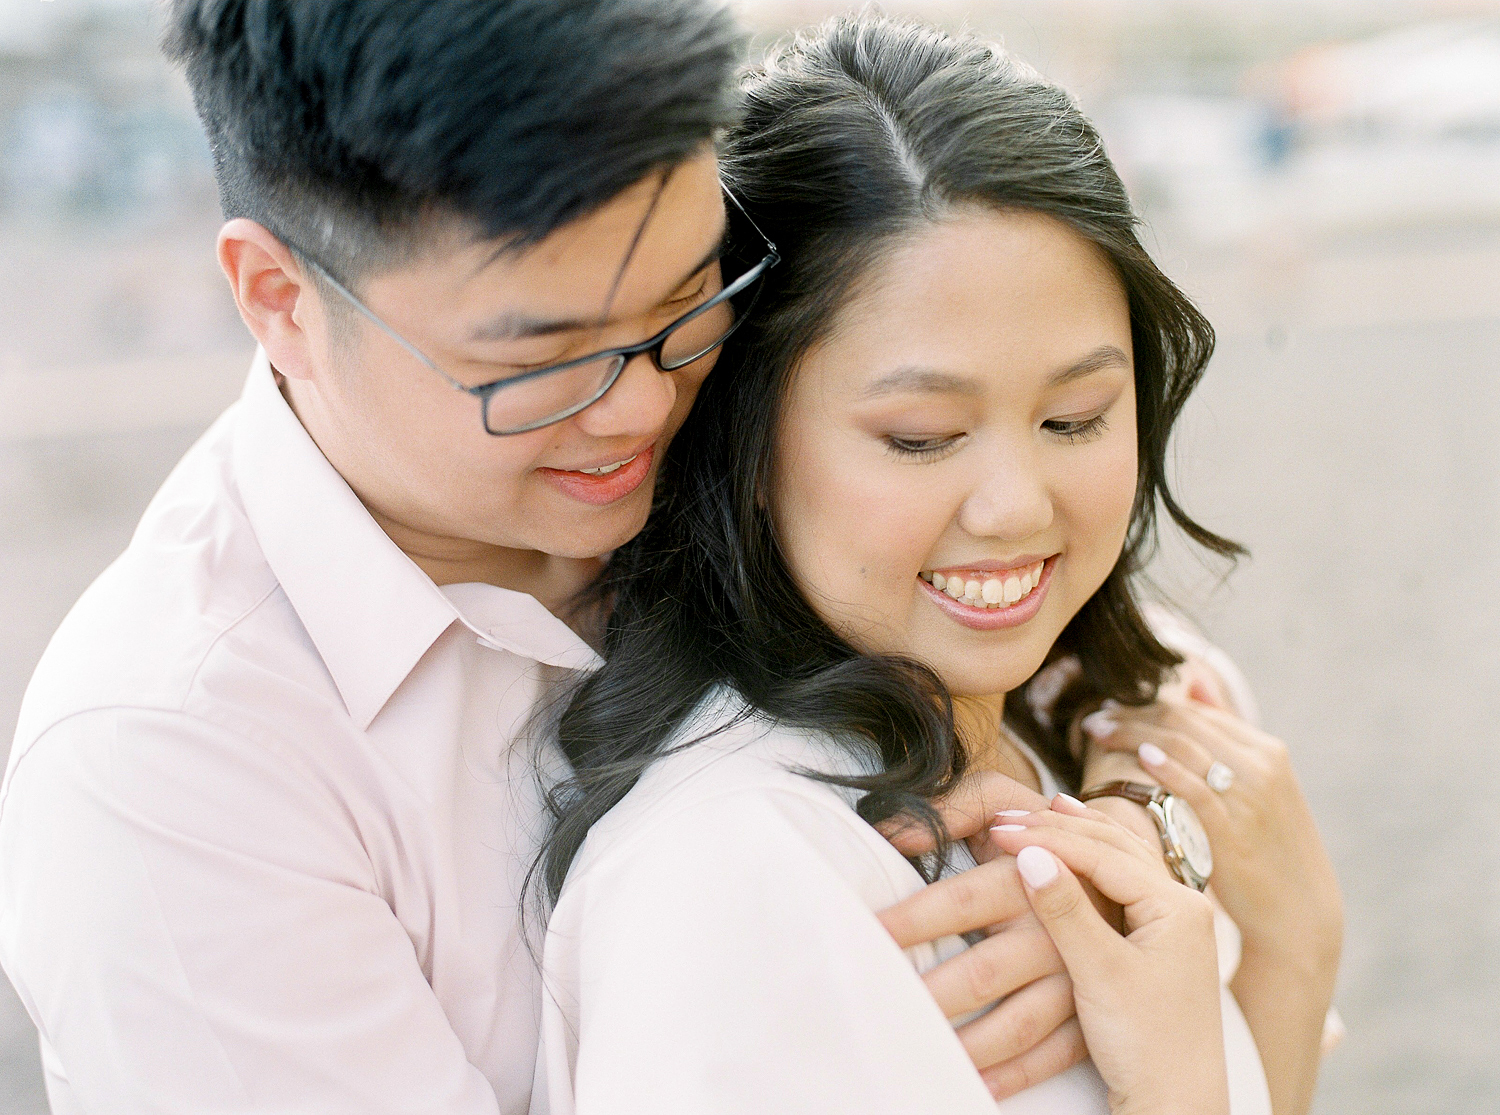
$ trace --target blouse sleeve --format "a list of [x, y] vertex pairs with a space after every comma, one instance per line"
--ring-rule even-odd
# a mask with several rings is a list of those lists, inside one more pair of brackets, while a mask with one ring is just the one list
[[697, 803], [610, 848], [569, 884], [549, 926], [544, 963], [547, 975], [535, 1115], [608, 1115], [817, 1113], [823, 1115], [995, 1114], [995, 1103], [910, 961], [884, 931], [871, 911], [901, 898], [899, 877], [836, 802], [788, 790], [730, 794]]

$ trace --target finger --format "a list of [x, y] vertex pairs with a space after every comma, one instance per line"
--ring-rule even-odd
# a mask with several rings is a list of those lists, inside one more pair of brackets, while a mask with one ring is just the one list
[[[1128, 852], [1086, 835], [1053, 828], [1037, 827], [1021, 832], [998, 833], [997, 838], [1017, 857], [1018, 867], [1024, 871], [1020, 853], [1032, 848], [1044, 850], [1068, 868], [1069, 883], [1061, 890], [1083, 893], [1074, 875], [1086, 879], [1109, 899], [1125, 907], [1131, 924], [1139, 924], [1142, 914], [1131, 914], [1130, 908], [1142, 903], [1158, 901], [1168, 887], [1180, 885], [1173, 880], [1160, 856], [1144, 859], [1133, 850]], [[1028, 860], [1035, 867], [1045, 866], [1045, 862], [1033, 851]], [[1034, 892], [1031, 905], [1036, 909]]]
[[977, 1019], [958, 1028], [956, 1032], [974, 1064], [981, 1068], [1004, 1064], [1032, 1050], [1075, 1013], [1072, 983], [1064, 971], [1035, 981], [1010, 995], [992, 1010]]
[[1280, 759], [1286, 757], [1286, 746], [1284, 742], [1235, 715], [1217, 709], [1199, 706], [1193, 709], [1202, 722], [1221, 734], [1230, 746], [1239, 748], [1245, 753], [1265, 759]]
[[1066, 972], [1055, 972], [1031, 983], [1006, 998], [995, 1009], [958, 1028], [957, 1033], [971, 1060], [981, 1068], [1003, 1064], [1031, 1051], [1059, 1026], [1074, 1016], [1073, 983]]
[[1223, 680], [1215, 670], [1201, 659], [1190, 656], [1178, 670], [1178, 675], [1183, 683], [1189, 698], [1234, 713], [1233, 700]]
[[[933, 804], [952, 839], [963, 839], [984, 831], [999, 811], [1016, 808], [1037, 809], [1047, 807], [1047, 799], [1011, 778], [997, 772], [983, 771], [964, 776], [955, 791]], [[882, 834], [905, 855], [922, 855], [935, 850], [930, 831], [903, 816], [876, 825]]]
[[1049, 936], [1033, 918], [1027, 918], [985, 939], [923, 974], [924, 984], [948, 1018], [957, 1017], [985, 1007], [1046, 976], [1063, 972], [1063, 962]]
[[[1206, 771], [1216, 757], [1204, 744], [1212, 740], [1212, 736], [1202, 727], [1188, 731], [1166, 726], [1154, 720], [1128, 719], [1120, 722], [1106, 734], [1090, 737], [1095, 746], [1104, 750], [1125, 753], [1136, 751], [1144, 743], [1154, 743], [1176, 755], [1180, 761], [1191, 768]], [[1231, 750], [1220, 744], [1219, 749], [1227, 753]]]
[[1011, 920], [1030, 910], [1013, 858], [1004, 856], [925, 887], [901, 902], [879, 912], [877, 917], [902, 949], [952, 935], [961, 935]]
[[1145, 742], [1138, 751], [1140, 761], [1146, 772], [1170, 792], [1187, 801], [1201, 821], [1213, 844], [1221, 832], [1227, 834], [1230, 821], [1223, 796], [1208, 786], [1204, 777], [1156, 745]]
[[[1045, 847], [1029, 845], [1019, 849], [1018, 864], [1032, 908], [1070, 973], [1079, 968], [1106, 962], [1126, 944], [1104, 920], [1089, 900], [1069, 865]], [[1085, 839], [1055, 830], [1023, 834], [1029, 839], [1052, 838]], [[1101, 847], [1097, 841], [1088, 841], [1096, 851]], [[1102, 891], [1109, 892], [1096, 879], [1095, 884]], [[1125, 859], [1120, 853], [1113, 853], [1117, 858]]]
[[1054, 1077], [1083, 1060], [1088, 1054], [1082, 1031], [1076, 1017], [1066, 1021], [1035, 1047], [1009, 1062], [982, 1070], [981, 1075], [995, 1100], [1002, 1100]]
[[1170, 730], [1157, 730], [1143, 733], [1137, 747], [1138, 756], [1141, 747], [1151, 745], [1171, 756], [1186, 769], [1203, 776], [1217, 759], [1215, 755], [1196, 739], [1181, 732]]
[[[1243, 762], [1244, 756], [1257, 750], [1257, 737], [1270, 738], [1237, 716], [1200, 703], [1167, 701], [1151, 706], [1150, 722], [1159, 725], [1162, 729], [1180, 733], [1196, 742], [1213, 758], [1233, 765]], [[1192, 768], [1197, 764], [1183, 760]]]
[[1013, 853], [1013, 847], [1004, 841], [1004, 834], [1018, 833], [1030, 829], [1054, 828], [1098, 840], [1147, 863], [1156, 863], [1160, 858], [1160, 844], [1146, 844], [1133, 832], [1118, 822], [1095, 810], [1089, 810], [1085, 816], [1066, 815], [1051, 811], [1034, 813], [1022, 817], [1008, 818], [991, 829], [992, 838], [1006, 851]]

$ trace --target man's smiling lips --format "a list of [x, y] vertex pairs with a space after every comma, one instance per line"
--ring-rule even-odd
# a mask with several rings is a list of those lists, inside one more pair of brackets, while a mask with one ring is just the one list
[[930, 599], [943, 611], [961, 624], [976, 630], [990, 630], [1022, 624], [1037, 614], [1047, 591], [1058, 554], [1047, 558], [1027, 557], [1003, 564], [990, 562], [969, 566], [924, 570], [919, 575], [919, 582]]
[[650, 443], [632, 453], [578, 469], [568, 470], [540, 467], [538, 472], [566, 495], [583, 503], [600, 506], [615, 502], [634, 492], [650, 474], [655, 456], [656, 443]]

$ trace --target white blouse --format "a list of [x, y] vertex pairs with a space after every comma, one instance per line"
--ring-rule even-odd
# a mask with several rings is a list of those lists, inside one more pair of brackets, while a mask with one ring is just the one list
[[[946, 1115], [1103, 1115], [1108, 1109], [1106, 1088], [1090, 1061], [996, 1105], [919, 975], [967, 946], [956, 936], [901, 952], [873, 914], [922, 888], [922, 877], [852, 807], [857, 794], [810, 779], [798, 770], [856, 774], [859, 765], [844, 749], [814, 735], [754, 718], [736, 720], [737, 698], [712, 698], [681, 734], [684, 741], [726, 724], [716, 735], [656, 762], [623, 800], [594, 827], [574, 863], [547, 929], [543, 958], [544, 994], [533, 1115], [632, 1115], [636, 1113], [878, 1115], [942, 1112]], [[1243, 1017], [1226, 990], [1224, 1011], [1235, 1115], [1270, 1115], [1263, 1072]], [[1043, 765], [1037, 764], [1044, 790], [1057, 789]]]

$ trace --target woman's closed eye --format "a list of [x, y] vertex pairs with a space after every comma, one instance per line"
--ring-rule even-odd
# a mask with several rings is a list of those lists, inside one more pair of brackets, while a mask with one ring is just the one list
[[1108, 427], [1107, 417], [1103, 412], [1090, 417], [1078, 419], [1072, 418], [1053, 419], [1041, 423], [1044, 429], [1065, 439], [1071, 443], [1081, 443], [1093, 440], [1102, 435]]
[[883, 437], [889, 450], [898, 456], [926, 460], [938, 459], [954, 449], [968, 436], [962, 433], [941, 435], [902, 435], [888, 434]]

